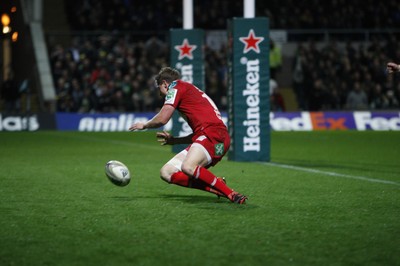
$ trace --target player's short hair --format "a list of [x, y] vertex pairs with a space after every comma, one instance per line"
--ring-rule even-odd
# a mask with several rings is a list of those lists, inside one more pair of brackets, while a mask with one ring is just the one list
[[173, 68], [169, 67], [165, 67], [160, 70], [160, 71], [155, 77], [155, 82], [157, 86], [162, 83], [163, 80], [168, 81], [166, 82], [170, 83], [180, 78], [180, 74], [179, 71]]

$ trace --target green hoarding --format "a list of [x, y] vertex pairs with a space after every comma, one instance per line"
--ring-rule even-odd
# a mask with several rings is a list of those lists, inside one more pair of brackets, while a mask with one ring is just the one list
[[229, 69], [228, 108], [228, 124], [232, 141], [231, 147], [228, 154], [229, 160], [238, 161], [270, 161], [270, 137], [269, 114], [270, 109], [269, 100], [269, 26], [268, 18], [234, 18], [228, 22], [228, 53]]
[[[204, 65], [203, 45], [204, 35], [203, 30], [197, 29], [188, 30], [182, 29], [172, 29], [170, 32], [170, 55], [171, 67], [178, 69], [181, 73], [181, 79], [191, 83], [198, 87], [200, 90], [205, 90]], [[173, 118], [173, 123], [172, 134], [175, 136], [185, 136], [192, 133], [191, 129], [182, 117], [175, 111]], [[172, 149], [175, 153], [179, 152], [187, 146], [185, 145], [174, 145]]]

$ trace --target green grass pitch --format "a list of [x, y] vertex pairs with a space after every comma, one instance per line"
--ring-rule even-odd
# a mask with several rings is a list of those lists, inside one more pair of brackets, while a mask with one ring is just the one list
[[[0, 133], [0, 265], [222, 265], [400, 265], [400, 132], [271, 132], [271, 151], [272, 163], [243, 163], [224, 160], [211, 170], [217, 175], [226, 177], [229, 186], [250, 197], [246, 206], [236, 205], [208, 193], [167, 184], [159, 179], [159, 169], [172, 155], [171, 148], [156, 143], [155, 132], [91, 133], [43, 131], [39, 132]], [[104, 175], [104, 164], [111, 159], [123, 161], [131, 170], [133, 179], [127, 187], [115, 187]]]

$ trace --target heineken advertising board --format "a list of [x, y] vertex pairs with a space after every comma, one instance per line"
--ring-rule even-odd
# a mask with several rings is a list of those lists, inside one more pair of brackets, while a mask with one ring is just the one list
[[[180, 71], [182, 80], [192, 83], [203, 91], [205, 87], [204, 71], [203, 44], [204, 34], [203, 30], [197, 29], [188, 30], [180, 29], [172, 29], [170, 32], [170, 49], [171, 67], [175, 68]], [[173, 123], [172, 134], [175, 136], [185, 136], [191, 134], [192, 130], [186, 122], [180, 115], [179, 113], [175, 112], [173, 116]], [[184, 149], [187, 145], [174, 145], [172, 148], [173, 152], [177, 153]]]
[[238, 161], [270, 161], [270, 155], [269, 94], [269, 26], [267, 18], [234, 18], [228, 22], [228, 59], [229, 63], [228, 112], [228, 125], [232, 141], [229, 153], [229, 160]]

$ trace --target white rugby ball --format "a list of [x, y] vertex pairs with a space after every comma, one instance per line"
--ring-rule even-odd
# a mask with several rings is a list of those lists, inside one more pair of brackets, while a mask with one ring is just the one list
[[131, 179], [131, 177], [130, 172], [127, 166], [121, 162], [116, 160], [112, 160], [108, 162], [107, 162], [105, 166], [105, 173], [109, 180], [114, 184], [118, 186], [125, 186], [129, 184]]

